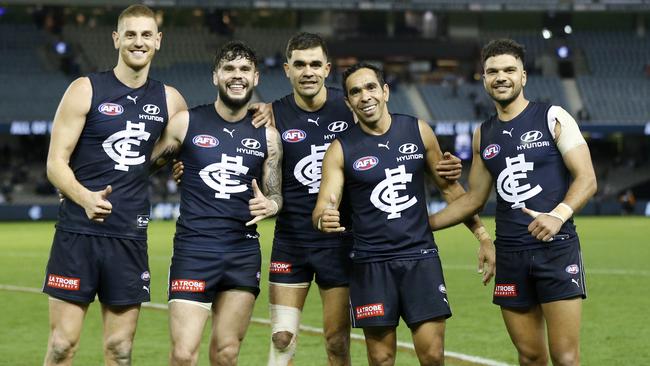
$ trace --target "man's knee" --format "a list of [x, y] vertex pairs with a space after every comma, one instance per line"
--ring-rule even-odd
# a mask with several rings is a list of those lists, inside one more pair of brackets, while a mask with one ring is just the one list
[[519, 357], [518, 355], [520, 365], [525, 366], [531, 366], [544, 365], [544, 366], [548, 364], [548, 358], [546, 352], [541, 352], [533, 350], [519, 350]]
[[421, 365], [427, 365], [436, 366], [444, 364], [444, 350], [438, 347], [431, 347], [423, 353], [418, 355], [419, 360]]
[[551, 356], [554, 365], [559, 366], [575, 366], [580, 364], [579, 352], [575, 351], [571, 350], [572, 351], [558, 352], [554, 352]]
[[236, 340], [232, 340], [224, 343], [218, 346], [214, 347], [210, 351], [210, 359], [212, 364], [225, 365], [236, 365], [240, 349], [241, 342]]
[[376, 350], [372, 352], [368, 352], [368, 356], [370, 365], [375, 366], [390, 366], [394, 365], [395, 361], [395, 353], [388, 350]]
[[131, 337], [126, 337], [112, 336], [106, 340], [104, 345], [105, 355], [116, 362], [119, 365], [126, 365], [130, 364], [132, 348], [133, 343]]
[[49, 347], [47, 358], [50, 363], [58, 364], [73, 357], [75, 353], [78, 348], [78, 341], [74, 341], [60, 336], [52, 335]]
[[286, 349], [291, 343], [293, 339], [294, 335], [294, 334], [288, 331], [281, 331], [272, 334], [272, 341], [275, 348], [282, 351]]
[[179, 345], [173, 345], [171, 353], [171, 365], [195, 365], [198, 358], [198, 352], [195, 351], [183, 346]]
[[349, 344], [350, 340], [349, 331], [344, 331], [325, 335], [325, 337], [327, 352], [332, 355], [337, 356], [345, 356], [349, 354]]

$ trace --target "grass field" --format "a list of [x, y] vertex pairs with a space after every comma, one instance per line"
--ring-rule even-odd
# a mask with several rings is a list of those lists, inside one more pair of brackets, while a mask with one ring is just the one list
[[[588, 298], [584, 303], [582, 335], [582, 365], [650, 365], [650, 324], [647, 313], [650, 308], [650, 241], [650, 219], [637, 217], [580, 217], [576, 220], [581, 239], [587, 278]], [[486, 358], [509, 364], [516, 364], [516, 354], [503, 325], [498, 308], [491, 304], [491, 285], [483, 287], [475, 270], [477, 242], [462, 226], [435, 234], [441, 253], [450, 301], [454, 314], [447, 324], [446, 350]], [[47, 297], [42, 294], [2, 289], [0, 296], [0, 365], [37, 365], [42, 362], [48, 334]], [[0, 284], [32, 288], [41, 287], [54, 229], [52, 223], [1, 223], [0, 228]], [[133, 355], [134, 365], [166, 365], [169, 345], [166, 311], [147, 308], [142, 311]], [[152, 222], [149, 231], [152, 303], [166, 303], [166, 284], [174, 226], [172, 222]], [[102, 365], [101, 344], [101, 323], [98, 306], [93, 305], [88, 313], [76, 365]], [[240, 365], [266, 365], [270, 329], [266, 324], [253, 323], [249, 329], [240, 356]], [[301, 332], [295, 365], [326, 365], [321, 336]], [[268, 319], [266, 274], [272, 237], [273, 221], [266, 221], [260, 227], [263, 255], [263, 286], [254, 311], [254, 318]], [[311, 291], [303, 318], [303, 324], [320, 328], [320, 300], [316, 291]], [[366, 365], [365, 348], [362, 342], [352, 342], [353, 365]], [[400, 350], [396, 365], [417, 365], [417, 359], [411, 351]], [[410, 334], [406, 326], [398, 327], [399, 341], [410, 342]], [[204, 339], [200, 364], [207, 365], [206, 343]], [[471, 363], [448, 359], [447, 365], [471, 365]], [[494, 223], [488, 217], [485, 223], [492, 232]]]

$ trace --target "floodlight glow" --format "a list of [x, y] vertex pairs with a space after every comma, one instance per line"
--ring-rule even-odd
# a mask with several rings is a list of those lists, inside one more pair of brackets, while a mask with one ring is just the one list
[[545, 39], [550, 39], [552, 37], [552, 33], [549, 29], [545, 28], [542, 31], [542, 37]]
[[569, 25], [565, 25], [564, 28], [564, 32], [567, 34], [571, 34], [572, 32], [572, 27]]
[[568, 57], [569, 53], [569, 48], [566, 46], [559, 46], [557, 50], [557, 54], [560, 58], [564, 59]]

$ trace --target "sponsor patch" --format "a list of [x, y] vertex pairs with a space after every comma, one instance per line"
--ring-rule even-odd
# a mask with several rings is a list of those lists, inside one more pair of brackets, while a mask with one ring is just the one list
[[418, 146], [412, 143], [404, 143], [406, 144], [402, 144], [399, 148], [400, 153], [405, 154], [412, 154], [418, 151]]
[[303, 130], [297, 129], [292, 129], [285, 131], [282, 135], [282, 139], [287, 142], [292, 143], [296, 143], [302, 141], [306, 138], [306, 134]]
[[249, 149], [259, 149], [261, 146], [260, 142], [255, 139], [251, 138], [244, 138], [246, 139], [242, 139], [241, 142], [242, 146], [243, 146]]
[[141, 274], [141, 279], [145, 281], [150, 281], [150, 273], [147, 271], [146, 271]]
[[123, 113], [124, 109], [121, 105], [113, 103], [103, 103], [99, 105], [98, 110], [101, 113], [105, 115], [111, 116], [115, 116], [120, 115]]
[[579, 273], [580, 271], [579, 266], [576, 264], [571, 264], [565, 268], [565, 271], [570, 274], [572, 274], [574, 275]]
[[357, 320], [371, 317], [375, 317], [384, 316], [384, 307], [383, 303], [374, 303], [376, 304], [371, 304], [359, 306], [355, 307], [355, 317]]
[[543, 137], [543, 133], [539, 131], [535, 130], [532, 130], [525, 133], [520, 136], [520, 140], [525, 143], [529, 143], [534, 142], [539, 140]]
[[292, 264], [287, 262], [282, 262], [272, 261], [270, 264], [270, 273], [291, 273], [292, 271]]
[[137, 226], [137, 228], [142, 228], [146, 229], [148, 227], [149, 219], [150, 221], [149, 215], [138, 215], [136, 220]]
[[496, 144], [491, 144], [484, 149], [483, 154], [484, 159], [488, 160], [496, 156], [500, 151], [500, 145]]
[[438, 287], [439, 292], [443, 293], [444, 294], [448, 293], [446, 292], [446, 288], [444, 284], [440, 284]]
[[49, 274], [48, 277], [47, 286], [49, 287], [67, 290], [75, 291], [79, 291], [80, 287], [80, 278], [73, 278], [61, 276], [53, 274]]
[[200, 280], [184, 279], [176, 279], [171, 281], [170, 292], [190, 292], [194, 293], [205, 292], [205, 281]]
[[209, 135], [201, 134], [203, 135], [196, 135], [192, 140], [193, 144], [200, 147], [207, 148], [212, 148], [218, 146], [219, 142], [217, 138], [213, 136]]
[[367, 156], [357, 159], [353, 164], [353, 169], [359, 171], [363, 171], [371, 169], [376, 166], [379, 162], [378, 158], [374, 156]]
[[328, 130], [332, 132], [337, 133], [344, 131], [348, 128], [348, 123], [344, 121], [336, 121], [331, 123], [327, 126]]
[[514, 297], [518, 296], [517, 288], [516, 284], [497, 284], [495, 285], [494, 296], [497, 297]]

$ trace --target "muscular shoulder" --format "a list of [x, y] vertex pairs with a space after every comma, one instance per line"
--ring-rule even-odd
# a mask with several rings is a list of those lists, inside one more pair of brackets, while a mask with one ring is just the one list
[[169, 117], [170, 116], [173, 116], [179, 112], [187, 110], [187, 105], [184, 99], [178, 90], [171, 86], [164, 85]]

